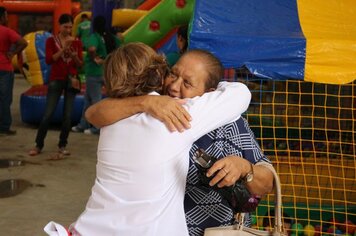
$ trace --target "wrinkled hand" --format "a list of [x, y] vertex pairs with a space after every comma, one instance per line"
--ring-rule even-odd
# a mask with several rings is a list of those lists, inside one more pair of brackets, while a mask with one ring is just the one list
[[185, 100], [181, 99], [175, 99], [168, 96], [147, 96], [145, 103], [145, 112], [164, 123], [168, 129], [172, 132], [177, 131], [182, 132], [186, 129], [189, 129], [190, 127], [191, 116], [185, 109], [182, 105], [185, 104]]
[[216, 185], [220, 188], [227, 186], [231, 186], [235, 184], [237, 180], [239, 180], [241, 177], [246, 175], [249, 169], [248, 169], [250, 165], [248, 161], [240, 157], [234, 156], [228, 156], [215, 162], [213, 166], [207, 171], [207, 177], [211, 176], [215, 173], [217, 173], [214, 177], [209, 183], [210, 186], [213, 186], [218, 183], [220, 184]]

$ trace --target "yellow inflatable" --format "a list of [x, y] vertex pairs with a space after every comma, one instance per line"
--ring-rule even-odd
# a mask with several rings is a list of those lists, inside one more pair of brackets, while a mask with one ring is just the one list
[[115, 9], [114, 11], [113, 9], [112, 20], [112, 26], [116, 27], [114, 26], [125, 28], [125, 29], [130, 27], [134, 24], [140, 19], [148, 13], [149, 12], [144, 10], [126, 9]]
[[50, 33], [43, 31], [33, 32], [28, 34], [23, 37], [28, 42], [28, 46], [26, 48], [22, 53], [23, 63], [22, 68], [24, 75], [29, 83], [33, 86], [47, 84], [50, 67], [45, 62], [45, 43], [48, 37], [52, 36]]

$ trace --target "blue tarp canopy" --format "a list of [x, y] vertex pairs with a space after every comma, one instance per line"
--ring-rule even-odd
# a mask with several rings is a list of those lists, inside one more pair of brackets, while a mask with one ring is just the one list
[[254, 74], [267, 78], [282, 79], [292, 78], [297, 79], [304, 79], [304, 73], [306, 41], [301, 29], [299, 22], [296, 2], [289, 0], [273, 0], [269, 1], [259, 0], [225, 0], [221, 1], [201, 0], [196, 0], [196, 2], [190, 37], [190, 48], [199, 48], [208, 50], [218, 57], [222, 62], [225, 68], [238, 68], [245, 66]]

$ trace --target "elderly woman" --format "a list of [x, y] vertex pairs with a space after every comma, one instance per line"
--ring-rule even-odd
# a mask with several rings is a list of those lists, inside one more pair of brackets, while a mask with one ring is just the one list
[[[71, 235], [144, 235], [155, 236], [159, 235], [182, 236], [188, 235], [183, 204], [186, 179], [189, 163], [189, 150], [194, 141], [206, 133], [239, 117], [247, 108], [250, 101], [251, 95], [246, 86], [240, 83], [220, 83], [218, 89], [187, 101], [185, 107], [192, 117], [191, 128], [183, 133], [172, 133], [162, 123], [146, 113], [141, 113], [102, 128], [98, 148], [97, 176], [85, 210], [70, 228]], [[141, 43], [130, 43], [114, 51], [106, 60], [104, 78], [107, 90], [108, 96], [114, 98], [123, 98], [148, 94], [156, 97], [162, 88], [164, 78], [168, 76], [168, 67], [163, 57], [156, 54], [154, 50]], [[194, 76], [204, 76], [205, 70], [200, 70], [201, 64], [191, 64], [195, 71]]]

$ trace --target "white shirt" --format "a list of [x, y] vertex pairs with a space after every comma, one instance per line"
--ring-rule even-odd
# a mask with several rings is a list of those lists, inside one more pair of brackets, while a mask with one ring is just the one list
[[251, 94], [246, 86], [240, 83], [231, 83], [221, 82], [217, 90], [189, 100], [185, 106], [192, 117], [191, 128], [182, 133], [176, 132], [172, 133], [168, 131], [164, 124], [147, 114], [141, 113], [102, 128], [100, 134], [98, 149], [97, 177], [85, 210], [72, 226], [73, 235], [92, 236], [104, 235], [109, 236], [181, 236], [188, 235], [183, 204], [186, 180], [189, 163], [189, 151], [194, 141], [205, 134], [238, 118], [247, 109], [251, 98]]

